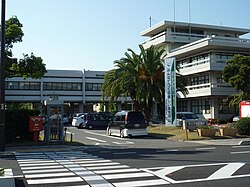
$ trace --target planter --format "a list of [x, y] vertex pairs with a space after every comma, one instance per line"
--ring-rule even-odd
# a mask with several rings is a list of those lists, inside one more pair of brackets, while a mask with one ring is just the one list
[[198, 134], [199, 136], [203, 136], [208, 137], [215, 136], [216, 130], [217, 129], [197, 129]]
[[221, 136], [236, 136], [237, 129], [236, 131], [236, 129], [228, 128], [220, 128], [219, 131]]

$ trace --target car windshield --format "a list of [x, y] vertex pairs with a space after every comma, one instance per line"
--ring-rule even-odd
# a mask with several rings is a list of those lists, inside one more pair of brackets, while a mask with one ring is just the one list
[[182, 114], [185, 116], [185, 119], [198, 119], [198, 116], [194, 114], [190, 113], [186, 114]]

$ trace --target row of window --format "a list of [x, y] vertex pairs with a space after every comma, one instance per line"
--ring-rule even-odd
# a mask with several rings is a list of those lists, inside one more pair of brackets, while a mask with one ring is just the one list
[[[193, 63], [194, 63], [196, 64], [189, 65], [192, 66], [198, 65], [202, 63], [206, 63], [209, 59], [209, 53], [204, 53], [206, 54], [201, 54], [196, 56], [190, 57], [192, 58], [183, 59], [177, 62], [179, 64], [180, 64], [181, 67], [179, 68], [184, 68], [181, 66], [190, 64]], [[197, 62], [197, 65], [196, 63], [195, 62]]]
[[211, 112], [210, 107], [211, 109], [210, 104], [210, 103], [208, 99], [200, 99], [196, 100], [192, 100], [191, 103], [191, 111], [197, 114], [210, 114]]
[[[192, 100], [191, 103], [191, 111], [197, 114], [210, 114], [211, 112], [210, 100], [208, 99], [199, 99], [197, 100]], [[235, 107], [229, 107], [229, 103], [228, 99], [224, 99], [226, 98], [222, 99], [218, 99], [219, 114], [234, 114], [237, 112]], [[188, 111], [188, 106], [187, 101], [181, 101], [177, 103], [178, 111]]]
[[43, 89], [46, 90], [58, 90], [73, 91], [82, 91], [82, 83], [72, 83], [62, 82], [64, 83], [56, 82], [45, 82], [47, 83], [43, 83]]
[[197, 85], [202, 84], [209, 83], [210, 79], [209, 81], [209, 75], [205, 75], [203, 76], [199, 76], [190, 78], [190, 85]]
[[86, 83], [85, 86], [85, 90], [88, 91], [101, 91], [102, 87], [102, 83]]
[[[64, 83], [58, 82], [52, 82], [54, 83], [49, 82], [45, 82], [44, 84], [43, 82], [43, 90], [57, 90], [74, 91], [81, 91], [82, 89], [82, 84], [80, 83], [68, 83], [62, 82]], [[40, 90], [41, 88], [41, 83], [39, 82], [6, 82], [5, 85], [5, 89], [8, 90]]]
[[[44, 83], [43, 84], [43, 90], [56, 90], [75, 91], [82, 91], [82, 83], [76, 83], [58, 82], [46, 82]], [[6, 90], [40, 90], [41, 88], [41, 83], [39, 82], [6, 82], [5, 87]], [[102, 83], [85, 83], [85, 90], [88, 91], [101, 91], [102, 85]]]

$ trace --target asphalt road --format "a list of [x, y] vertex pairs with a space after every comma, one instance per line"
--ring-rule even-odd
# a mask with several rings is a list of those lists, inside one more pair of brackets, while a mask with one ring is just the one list
[[[208, 145], [186, 142], [179, 142], [151, 137], [124, 138], [109, 136], [107, 136], [105, 130], [95, 130], [77, 129], [70, 126], [69, 131], [74, 133], [74, 138], [86, 144], [84, 151], [86, 153], [116, 162], [122, 165], [126, 165], [131, 168], [135, 168], [152, 174], [156, 177], [166, 180], [169, 184], [167, 185], [182, 186], [249, 186], [250, 180], [250, 145], [242, 146], [237, 145], [233, 146]], [[142, 180], [139, 176], [138, 181]]]

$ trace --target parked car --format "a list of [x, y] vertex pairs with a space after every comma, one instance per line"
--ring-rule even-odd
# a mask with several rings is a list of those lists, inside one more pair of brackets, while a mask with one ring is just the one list
[[233, 118], [233, 122], [236, 122], [240, 120], [240, 116], [234, 116]]
[[122, 111], [116, 113], [113, 120], [110, 122], [107, 128], [107, 133], [110, 137], [110, 135], [114, 135], [122, 137], [140, 136], [144, 136], [148, 134], [147, 129], [147, 122], [146, 122], [144, 114], [142, 112], [130, 111]]
[[183, 126], [183, 122], [184, 120], [187, 126], [187, 129], [191, 130], [189, 131], [195, 130], [197, 126], [205, 125], [203, 126], [207, 125], [207, 120], [205, 119], [200, 119], [197, 115], [192, 112], [177, 112], [177, 126]]
[[84, 115], [88, 114], [86, 113], [78, 113], [74, 115], [72, 122], [72, 126], [74, 126], [80, 128], [81, 128], [84, 121]]
[[91, 129], [98, 128], [102, 128], [106, 129], [110, 120], [111, 120], [108, 114], [106, 112], [105, 114], [101, 113], [87, 113], [85, 114], [80, 116], [75, 118], [75, 121], [73, 118], [72, 126], [75, 126], [79, 128], [84, 128]]

